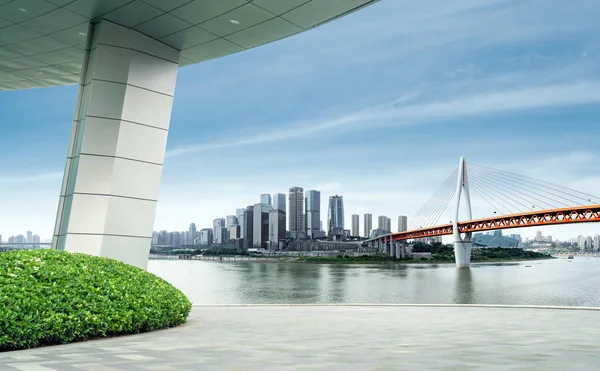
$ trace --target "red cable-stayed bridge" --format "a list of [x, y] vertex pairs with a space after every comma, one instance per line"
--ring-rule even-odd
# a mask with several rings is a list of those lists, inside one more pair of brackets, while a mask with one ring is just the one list
[[[458, 168], [454, 170], [411, 220], [407, 231], [396, 232], [378, 236], [369, 240], [373, 244], [377, 243], [382, 250], [396, 256], [402, 241], [446, 235], [453, 235], [456, 264], [458, 268], [468, 268], [470, 263], [472, 233], [493, 230], [578, 223], [600, 222], [600, 197], [595, 196], [569, 188], [517, 174], [484, 166], [468, 164], [461, 157]], [[471, 190], [493, 209], [493, 216], [476, 219], [472, 218], [470, 192]], [[437, 224], [451, 201], [455, 201], [454, 219], [448, 223]], [[460, 201], [464, 201], [467, 220], [459, 221]]]

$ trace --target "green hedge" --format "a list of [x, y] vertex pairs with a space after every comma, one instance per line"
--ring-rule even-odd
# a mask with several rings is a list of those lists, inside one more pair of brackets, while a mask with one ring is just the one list
[[51, 250], [0, 252], [0, 351], [34, 347], [44, 345], [59, 344], [109, 336], [138, 333], [176, 326], [185, 322], [191, 308], [191, 303], [184, 294], [163, 279], [136, 267], [111, 259]]

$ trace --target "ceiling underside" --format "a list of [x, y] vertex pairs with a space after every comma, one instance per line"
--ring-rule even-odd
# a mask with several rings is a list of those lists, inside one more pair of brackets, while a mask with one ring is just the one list
[[75, 84], [79, 82], [89, 23], [105, 19], [124, 26], [132, 28], [182, 51], [179, 65], [183, 66], [216, 58], [268, 43], [312, 28], [370, 4], [377, 0], [0, 0], [0, 90], [9, 90]]

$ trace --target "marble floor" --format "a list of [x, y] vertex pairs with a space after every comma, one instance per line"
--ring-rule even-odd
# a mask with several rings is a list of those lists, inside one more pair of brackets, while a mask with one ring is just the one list
[[252, 305], [248, 306], [194, 306], [187, 324], [177, 328], [137, 335], [119, 337], [72, 344], [0, 353], [0, 371], [88, 371], [209, 370], [413, 370], [600, 370], [600, 310], [469, 306], [349, 305], [316, 306], [280, 305], [268, 306]]

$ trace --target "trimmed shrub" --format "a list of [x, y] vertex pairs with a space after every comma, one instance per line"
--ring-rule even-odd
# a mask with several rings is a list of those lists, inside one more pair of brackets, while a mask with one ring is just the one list
[[177, 326], [185, 322], [191, 308], [191, 303], [183, 293], [164, 280], [144, 270], [112, 259], [54, 250], [33, 250], [0, 253], [0, 351], [12, 350], [54, 344], [60, 344], [103, 337], [144, 332]]

